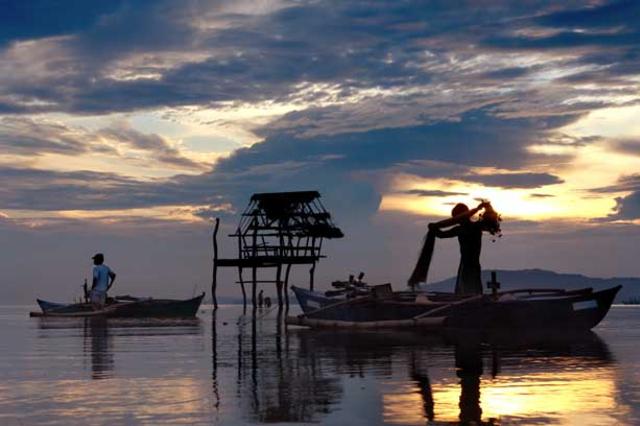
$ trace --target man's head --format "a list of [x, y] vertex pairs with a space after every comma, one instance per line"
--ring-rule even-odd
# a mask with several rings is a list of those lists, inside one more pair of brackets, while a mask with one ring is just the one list
[[92, 257], [94, 264], [95, 265], [99, 265], [103, 264], [104, 260], [104, 255], [101, 253], [97, 253]]
[[469, 209], [467, 205], [463, 203], [457, 203], [453, 208], [451, 212], [452, 217], [455, 217], [468, 211], [469, 211]]

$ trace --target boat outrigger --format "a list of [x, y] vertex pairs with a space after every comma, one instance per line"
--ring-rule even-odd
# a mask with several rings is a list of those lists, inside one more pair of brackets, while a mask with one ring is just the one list
[[372, 287], [370, 294], [366, 295], [340, 299], [295, 287], [292, 288], [303, 311], [302, 315], [287, 317], [287, 324], [311, 327], [365, 329], [395, 327], [415, 327], [437, 329], [529, 330], [550, 329], [588, 330], [594, 327], [604, 318], [621, 286], [595, 292], [590, 288], [575, 290], [547, 289], [520, 289], [466, 297], [450, 293], [422, 292], [392, 292], [389, 284]]
[[205, 295], [204, 291], [200, 296], [184, 300], [141, 298], [126, 296], [111, 298], [102, 310], [94, 310], [90, 303], [81, 303], [67, 304], [50, 302], [40, 299], [36, 299], [42, 312], [30, 312], [30, 317], [125, 317], [174, 318], [194, 318]]

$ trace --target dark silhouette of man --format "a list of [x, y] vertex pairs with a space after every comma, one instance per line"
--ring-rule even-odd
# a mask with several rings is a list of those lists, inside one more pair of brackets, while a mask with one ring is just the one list
[[[458, 203], [452, 210], [452, 219], [448, 219], [440, 222], [429, 224], [429, 230], [435, 232], [436, 237], [441, 238], [448, 238], [457, 237], [459, 242], [461, 257], [456, 282], [455, 293], [462, 295], [473, 295], [482, 294], [483, 290], [481, 278], [481, 271], [480, 258], [482, 242], [482, 235], [485, 225], [483, 221], [471, 221], [471, 217], [486, 207], [489, 203], [481, 202], [475, 209], [469, 209], [464, 203]], [[454, 225], [456, 225], [446, 231], [441, 229]]]

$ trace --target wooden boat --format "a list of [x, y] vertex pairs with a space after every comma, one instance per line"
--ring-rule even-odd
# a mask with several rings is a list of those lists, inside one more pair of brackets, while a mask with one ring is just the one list
[[293, 289], [305, 314], [287, 318], [287, 324], [314, 327], [371, 328], [396, 327], [420, 327], [444, 329], [506, 329], [511, 330], [556, 329], [589, 330], [594, 327], [604, 318], [621, 286], [595, 292], [590, 288], [569, 291], [554, 289], [527, 289], [498, 292], [491, 295], [480, 295], [465, 297], [447, 293], [412, 293], [408, 292], [392, 293], [389, 286], [382, 291], [372, 290], [370, 295], [338, 300], [297, 288]]
[[29, 316], [36, 317], [134, 317], [165, 318], [169, 317], [176, 318], [190, 318], [195, 317], [205, 293], [190, 299], [184, 300], [141, 298], [127, 296], [114, 299], [101, 310], [94, 310], [90, 303], [63, 304], [37, 299], [42, 312], [31, 312]]

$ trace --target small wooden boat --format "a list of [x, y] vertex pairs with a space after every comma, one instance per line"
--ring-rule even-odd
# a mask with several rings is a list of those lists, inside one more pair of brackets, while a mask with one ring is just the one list
[[400, 327], [421, 327], [443, 329], [506, 329], [511, 330], [556, 329], [588, 330], [594, 327], [604, 318], [621, 286], [595, 292], [590, 288], [569, 291], [554, 289], [527, 289], [498, 292], [492, 295], [460, 296], [448, 293], [414, 293], [406, 292], [392, 293], [388, 285], [380, 292], [374, 287], [370, 295], [343, 299], [328, 298], [322, 294], [296, 288], [293, 289], [305, 314], [287, 318], [288, 324], [312, 327], [369, 328]]
[[205, 294], [204, 291], [200, 296], [185, 300], [141, 298], [127, 296], [116, 298], [100, 310], [94, 310], [90, 303], [63, 304], [37, 299], [42, 312], [30, 312], [30, 316], [35, 317], [135, 317], [164, 318], [170, 317], [177, 318], [190, 318], [195, 317]]

